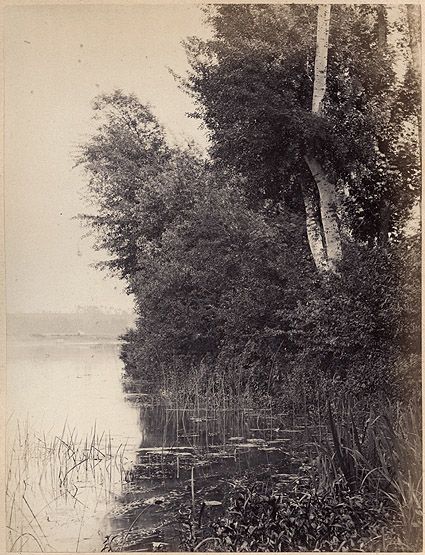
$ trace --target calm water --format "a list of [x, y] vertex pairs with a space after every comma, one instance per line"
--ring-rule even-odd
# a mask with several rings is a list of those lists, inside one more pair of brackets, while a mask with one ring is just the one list
[[122, 364], [118, 357], [118, 346], [111, 344], [97, 344], [81, 339], [80, 342], [50, 340], [9, 342], [8, 347], [7, 396], [8, 438], [10, 465], [15, 472], [8, 486], [8, 497], [10, 534], [9, 543], [20, 537], [13, 550], [39, 551], [41, 545], [45, 551], [100, 551], [103, 544], [103, 523], [105, 515], [115, 501], [115, 495], [121, 492], [121, 470], [112, 458], [96, 461], [97, 465], [93, 470], [84, 464], [72, 471], [72, 483], [62, 484], [63, 471], [48, 446], [54, 445], [55, 453], [61, 445], [61, 463], [70, 469], [76, 456], [59, 441], [58, 437], [83, 452], [85, 442], [96, 436], [95, 445], [104, 453], [107, 448], [112, 454], [119, 448], [120, 462], [125, 468], [131, 466], [141, 437], [139, 409], [124, 398], [120, 382]]
[[287, 426], [285, 415], [273, 414], [268, 408], [256, 411], [228, 406], [219, 410], [195, 410], [158, 403], [147, 397], [124, 394], [120, 381], [122, 369], [117, 345], [93, 343], [80, 338], [62, 341], [10, 342], [8, 350], [8, 423], [9, 469], [7, 486], [9, 550], [19, 551], [98, 552], [108, 543], [113, 550], [151, 551], [156, 542], [164, 542], [168, 551], [180, 548], [179, 518], [192, 504], [192, 479], [197, 514], [204, 502], [212, 502], [206, 513], [220, 514], [220, 500], [238, 476], [245, 471], [290, 472], [292, 467], [291, 450], [303, 433], [303, 426]]
[[8, 346], [8, 381], [7, 385], [8, 413], [11, 417], [15, 416], [21, 421], [28, 419], [30, 426], [38, 431], [61, 432], [66, 421], [71, 430], [75, 427], [80, 435], [88, 434], [95, 423], [103, 431], [109, 431], [116, 442], [128, 438], [133, 442], [139, 439], [138, 410], [124, 399], [120, 382], [122, 364], [118, 357], [118, 346], [113, 344], [67, 343], [57, 343], [52, 340], [38, 343], [10, 342]]

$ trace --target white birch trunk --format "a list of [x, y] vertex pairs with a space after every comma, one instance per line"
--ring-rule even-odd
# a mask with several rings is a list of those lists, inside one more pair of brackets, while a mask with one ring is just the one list
[[327, 62], [328, 58], [328, 44], [329, 36], [330, 14], [330, 5], [321, 5], [318, 7], [317, 26], [317, 37], [315, 63], [314, 82], [312, 106], [312, 112], [317, 114], [321, 113], [323, 99], [326, 91]]
[[327, 177], [320, 163], [313, 157], [305, 156], [305, 159], [314, 178], [319, 191], [321, 219], [325, 238], [327, 263], [328, 269], [333, 272], [337, 272], [337, 264], [342, 260], [342, 253], [340, 232], [337, 211], [337, 195], [335, 186]]
[[[336, 210], [338, 203], [338, 197], [335, 185], [327, 178], [326, 174], [318, 160], [312, 156], [306, 154], [305, 160], [316, 183], [319, 192], [321, 220], [325, 239], [324, 252], [324, 258], [320, 263], [320, 267], [326, 267], [331, 271], [335, 272], [342, 257], [341, 241], [338, 218]], [[320, 5], [318, 9], [316, 54], [315, 61], [315, 73], [312, 104], [312, 113], [320, 115], [326, 90], [326, 84], [330, 15], [330, 5]], [[320, 269], [317, 262], [316, 266]]]
[[302, 187], [306, 218], [306, 228], [308, 241], [315, 265], [319, 272], [324, 272], [329, 269], [327, 261], [326, 250], [323, 239], [320, 220], [320, 210], [315, 196], [304, 186]]

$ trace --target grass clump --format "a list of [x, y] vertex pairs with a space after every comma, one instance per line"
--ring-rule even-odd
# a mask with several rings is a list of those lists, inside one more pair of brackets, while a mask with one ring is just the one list
[[[96, 535], [98, 528], [97, 517], [105, 512], [115, 498], [114, 490], [121, 487], [128, 464], [125, 445], [115, 445], [109, 433], [99, 433], [95, 424], [90, 433], [81, 437], [65, 423], [61, 434], [50, 433], [42, 434], [30, 428], [28, 422], [22, 423], [17, 421], [15, 433], [9, 434], [8, 457], [6, 469], [6, 511], [7, 547], [10, 552], [22, 551], [55, 552], [71, 547], [77, 551], [87, 550], [87, 541], [97, 543]], [[66, 534], [60, 531], [62, 526], [66, 525]]]

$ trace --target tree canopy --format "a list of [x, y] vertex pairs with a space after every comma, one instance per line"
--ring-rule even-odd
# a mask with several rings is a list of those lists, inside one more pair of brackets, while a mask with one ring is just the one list
[[[194, 145], [171, 146], [151, 109], [132, 95], [117, 91], [99, 96], [94, 103], [98, 131], [82, 145], [77, 161], [88, 174], [88, 196], [97, 212], [81, 217], [111, 258], [103, 265], [123, 279], [135, 299], [136, 323], [122, 338], [121, 357], [124, 363], [124, 385], [128, 390], [164, 396], [172, 406], [197, 407], [192, 414], [205, 414], [206, 435], [211, 407], [222, 409], [224, 443], [226, 418], [234, 404], [242, 408], [242, 425], [249, 427], [243, 413], [246, 407], [270, 408], [270, 435], [273, 439], [273, 411], [283, 424], [301, 414], [303, 431], [318, 435], [315, 458], [310, 453], [311, 491], [297, 490], [296, 510], [308, 503], [307, 512], [290, 513], [277, 496], [247, 496], [255, 522], [261, 518], [257, 541], [245, 522], [247, 511], [232, 510], [210, 536], [197, 543], [192, 511], [186, 546], [195, 549], [211, 540], [225, 549], [280, 548], [287, 529], [290, 548], [367, 549], [367, 538], [379, 539], [376, 515], [390, 516], [404, 532], [388, 546], [419, 546], [422, 471], [420, 467], [421, 241], [410, 220], [412, 207], [420, 201], [420, 116], [419, 31], [414, 6], [391, 8], [379, 5], [226, 4], [206, 8], [206, 21], [214, 32], [208, 41], [193, 37], [185, 41], [189, 73], [176, 78], [196, 103], [194, 115], [208, 130], [211, 146], [207, 157], [201, 156]], [[352, 529], [335, 524], [335, 506], [339, 507], [343, 523], [352, 523]], [[299, 536], [293, 536], [294, 517], [306, 523]], [[374, 525], [366, 533], [359, 514]]]
[[[211, 364], [211, 375], [240, 363], [247, 380], [255, 376], [255, 389], [268, 392], [272, 380], [277, 390], [300, 380], [312, 390], [335, 380], [357, 393], [384, 391], [390, 396], [402, 395], [401, 383], [416, 372], [420, 348], [417, 305], [420, 284], [418, 241], [406, 234], [406, 221], [419, 192], [419, 166], [417, 132], [417, 84], [412, 61], [404, 72], [397, 70], [394, 36], [409, 56], [407, 14], [392, 22], [383, 6], [333, 6], [331, 11], [326, 90], [321, 114], [312, 113], [317, 7], [304, 5], [217, 5], [206, 11], [214, 36], [207, 42], [194, 37], [185, 42], [191, 72], [179, 82], [196, 101], [196, 113], [210, 133], [211, 147], [208, 160], [199, 155], [193, 145], [185, 147], [170, 146], [150, 107], [120, 91], [98, 97], [93, 105], [99, 129], [82, 147], [77, 161], [89, 175], [88, 195], [96, 207], [96, 214], [82, 217], [97, 237], [97, 245], [113, 256], [105, 265], [124, 279], [136, 299], [137, 325], [126, 336], [123, 354], [128, 375], [146, 379], [152, 388], [164, 386], [164, 369], [176, 368], [182, 380], [190, 365]], [[307, 153], [322, 168], [338, 195], [334, 200], [344, 253], [336, 275], [319, 276], [309, 244], [306, 192], [310, 195], [313, 215], [322, 200], [306, 161]]]
[[[205, 41], [194, 37], [187, 41], [186, 50], [192, 71], [181, 83], [198, 104], [194, 116], [199, 117], [209, 131], [212, 140], [211, 157], [219, 165], [229, 166], [247, 178], [246, 191], [256, 200], [266, 197], [278, 202], [283, 198], [288, 206], [302, 210], [300, 185], [312, 179], [302, 157], [308, 148], [312, 150], [338, 185], [344, 201], [347, 226], [356, 239], [367, 242], [386, 241], [389, 233], [395, 237], [400, 231], [419, 192], [418, 149], [414, 120], [419, 106], [418, 90], [414, 85], [411, 63], [403, 75], [397, 75], [396, 49], [401, 48], [407, 57], [406, 13], [394, 23], [390, 23], [383, 6], [333, 6], [331, 14], [326, 94], [323, 119], [311, 113], [315, 56], [316, 6], [296, 5], [220, 5], [210, 8], [207, 18], [214, 31], [213, 39]], [[398, 36], [398, 44], [390, 43], [388, 35]]]

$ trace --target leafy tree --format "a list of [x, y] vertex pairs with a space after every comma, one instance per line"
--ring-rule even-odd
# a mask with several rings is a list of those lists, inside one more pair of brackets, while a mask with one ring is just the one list
[[[185, 212], [180, 211], [161, 236], [161, 245], [144, 257], [144, 264], [136, 273], [133, 279], [138, 315], [136, 336], [132, 331], [128, 338], [136, 347], [126, 351], [126, 362], [131, 357], [135, 375], [138, 368], [148, 369], [153, 374], [165, 366], [171, 367], [179, 357], [188, 364], [198, 364], [207, 357], [212, 363], [219, 358], [224, 365], [232, 364], [249, 347], [252, 355], [250, 363], [262, 361], [264, 367], [281, 341], [278, 331], [282, 325], [282, 318], [277, 316], [277, 310], [291, 310], [302, 295], [300, 273], [304, 273], [304, 279], [310, 279], [311, 265], [304, 249], [297, 248], [301, 240], [291, 227], [286, 229], [287, 221], [271, 221], [249, 208], [235, 181], [228, 176], [205, 173], [205, 190], [193, 190], [191, 208]], [[259, 384], [262, 377], [257, 373], [256, 379]], [[152, 210], [151, 217], [161, 216]]]
[[[112, 258], [101, 265], [127, 280], [131, 291], [131, 278], [140, 266], [143, 251], [160, 239], [161, 234], [176, 207], [176, 199], [168, 199], [170, 204], [154, 211], [155, 203], [162, 202], [157, 190], [166, 188], [168, 182], [175, 180], [178, 184], [174, 193], [178, 196], [179, 209], [184, 205], [185, 189], [203, 165], [193, 149], [172, 149], [167, 145], [163, 129], [153, 115], [149, 106], [145, 106], [133, 95], [127, 95], [118, 90], [110, 94], [99, 95], [93, 103], [98, 131], [81, 147], [76, 162], [88, 174], [87, 199], [96, 207], [96, 213], [80, 215], [83, 221], [97, 238], [96, 247], [107, 251]], [[150, 212], [161, 215], [154, 220]]]
[[[193, 148], [171, 148], [153, 114], [134, 97], [119, 92], [99, 97], [94, 105], [99, 121], [98, 131], [81, 149], [79, 160], [90, 177], [89, 195], [99, 211], [83, 219], [98, 236], [98, 246], [107, 249], [113, 258], [105, 265], [127, 281], [129, 290], [136, 294], [137, 327], [128, 333], [122, 354], [129, 375], [149, 377], [151, 384], [165, 383], [165, 374], [173, 369], [182, 378], [189, 367], [209, 360], [211, 374], [240, 364], [262, 392], [279, 383], [283, 395], [289, 379], [313, 388], [337, 377], [360, 396], [362, 383], [368, 392], [379, 391], [396, 396], [407, 366], [417, 372], [418, 338], [415, 307], [418, 294], [418, 273], [408, 278], [408, 264], [417, 248], [409, 246], [403, 236], [403, 227], [418, 190], [418, 167], [412, 123], [417, 117], [402, 86], [414, 75], [409, 70], [397, 77], [394, 70], [394, 52], [388, 40], [390, 26], [382, 6], [339, 6], [331, 9], [326, 93], [320, 102], [321, 113], [312, 113], [317, 25], [317, 8], [303, 5], [226, 5], [212, 8], [208, 19], [216, 31], [212, 41], [189, 40], [187, 48], [192, 70], [185, 84], [198, 103], [198, 117], [202, 117], [212, 137], [211, 160], [204, 161]], [[318, 210], [318, 193], [305, 156], [317, 161], [343, 199], [337, 213], [345, 238], [341, 274], [318, 279], [308, 246], [304, 199], [311, 198], [312, 210]]]
[[185, 46], [192, 69], [183, 84], [197, 103], [196, 117], [200, 117], [210, 133], [212, 142], [211, 155], [217, 164], [233, 168], [247, 178], [245, 187], [251, 197], [261, 204], [264, 197], [280, 202], [282, 195], [286, 205], [303, 211], [301, 187], [311, 187], [312, 177], [303, 158], [307, 151], [317, 158], [330, 180], [338, 185], [345, 209], [345, 223], [349, 236], [372, 245], [399, 236], [419, 191], [418, 158], [414, 134], [407, 124], [412, 118], [417, 107], [406, 98], [404, 82], [398, 83], [394, 68], [395, 50], [386, 40], [382, 43], [382, 34], [393, 30], [380, 6], [334, 6], [331, 13], [326, 96], [323, 103], [323, 118], [311, 113], [313, 90], [317, 7], [300, 5], [219, 5], [211, 9], [207, 18], [215, 33], [211, 40], [190, 39]]
[[162, 129], [149, 110], [134, 97], [117, 91], [111, 95], [103, 95], [96, 100], [94, 106], [100, 124], [96, 133], [81, 149], [78, 161], [89, 175], [88, 194], [99, 213], [82, 216], [83, 220], [96, 235], [98, 248], [105, 248], [113, 258], [102, 265], [124, 278], [136, 299], [137, 325], [127, 336], [123, 354], [129, 374], [159, 379], [158, 369], [173, 364], [177, 358], [198, 363], [206, 356], [215, 361], [219, 356], [225, 365], [250, 347], [253, 359], [264, 361], [270, 357], [282, 339], [276, 336], [276, 327], [282, 323], [276, 317], [276, 310], [294, 306], [300, 296], [301, 274], [308, 278], [311, 271], [311, 264], [300, 218], [283, 208], [278, 217], [257, 212], [247, 204], [240, 177], [232, 172], [212, 168], [197, 155], [195, 149], [171, 148], [166, 144]]
[[[367, 489], [371, 474], [389, 476], [388, 485], [403, 484], [384, 493], [409, 509], [408, 518], [419, 511], [419, 488], [398, 457], [391, 456], [398, 439], [384, 405], [393, 403], [401, 431], [403, 403], [420, 400], [420, 237], [406, 237], [406, 220], [419, 192], [418, 120], [418, 65], [419, 35], [413, 9], [400, 10], [405, 18], [394, 25], [405, 53], [410, 45], [410, 65], [402, 75], [397, 73], [386, 7], [357, 5], [326, 7], [299, 5], [218, 5], [210, 9], [208, 19], [216, 34], [209, 41], [192, 38], [185, 44], [192, 70], [183, 84], [198, 104], [196, 115], [202, 119], [211, 136], [210, 160], [203, 160], [192, 146], [171, 148], [150, 108], [120, 91], [98, 97], [94, 105], [99, 123], [97, 133], [82, 146], [77, 161], [89, 175], [88, 194], [98, 213], [81, 217], [97, 237], [97, 244], [113, 257], [103, 265], [125, 280], [136, 301], [137, 326], [125, 334], [121, 354], [127, 376], [142, 388], [174, 394], [190, 389], [196, 376], [196, 394], [220, 383], [220, 395], [236, 398], [247, 392], [260, 403], [271, 397], [281, 410], [298, 408], [306, 416], [328, 416], [335, 453], [326, 439], [318, 463], [331, 482], [330, 493], [337, 499], [343, 476], [350, 488]], [[265, 509], [254, 499], [253, 511], [262, 517]], [[378, 477], [373, 492], [374, 499], [383, 483]], [[310, 543], [317, 546], [317, 529], [313, 530]], [[378, 419], [388, 421], [380, 428], [373, 426]], [[276, 529], [277, 539], [282, 536], [281, 524]], [[336, 270], [320, 273], [317, 268]]]
[[320, 285], [306, 292], [307, 302], [298, 304], [292, 315], [290, 335], [296, 346], [291, 363], [299, 379], [304, 379], [309, 383], [311, 398], [313, 405], [316, 392], [329, 387], [329, 396], [345, 392], [363, 399], [384, 397], [408, 401], [420, 381], [421, 326], [420, 307], [420, 249], [416, 238], [401, 242], [389, 255], [385, 250], [351, 246], [346, 248], [346, 254], [340, 268], [344, 278], [333, 276], [321, 281]]

